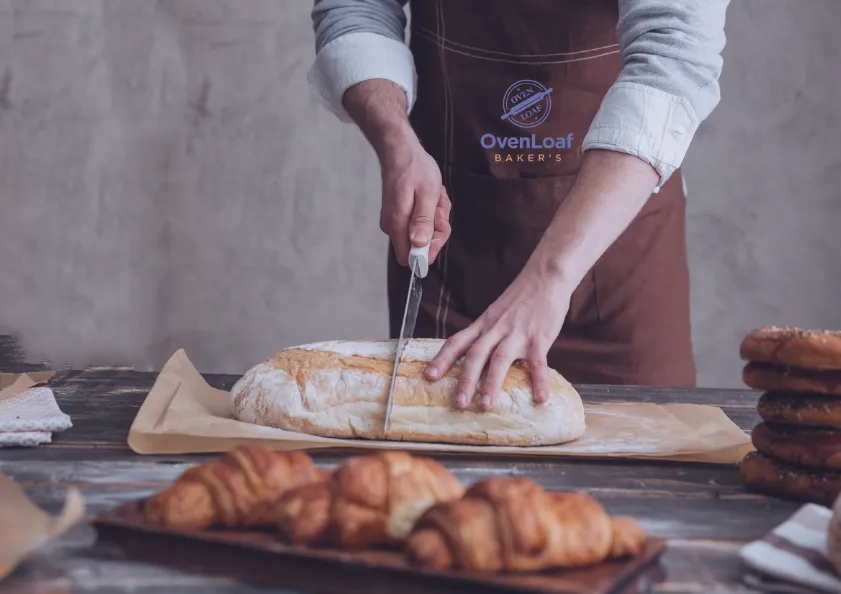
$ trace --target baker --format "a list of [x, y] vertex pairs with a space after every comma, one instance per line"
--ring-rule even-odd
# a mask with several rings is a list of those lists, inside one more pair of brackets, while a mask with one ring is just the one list
[[313, 12], [317, 57], [308, 77], [328, 106], [344, 121], [356, 123], [376, 151], [382, 170], [381, 228], [392, 239], [387, 266], [391, 336], [398, 336], [410, 273], [406, 265], [410, 246], [430, 244], [430, 262], [414, 336], [448, 339], [426, 370], [429, 380], [442, 376], [460, 356], [466, 356], [453, 404], [462, 409], [474, 398], [489, 411], [513, 360], [529, 363], [536, 402], [548, 395], [548, 366], [556, 369], [572, 382], [676, 386], [694, 386], [695, 374], [690, 327], [689, 282], [685, 235], [685, 193], [679, 168], [697, 128], [718, 104], [727, 0], [412, 0], [410, 46], [405, 45], [405, 0], [316, 0]]

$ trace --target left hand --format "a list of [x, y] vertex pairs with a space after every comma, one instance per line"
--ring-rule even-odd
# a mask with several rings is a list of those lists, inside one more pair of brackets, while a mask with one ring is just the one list
[[[461, 356], [465, 356], [453, 403], [456, 409], [466, 409], [474, 399], [481, 410], [488, 411], [495, 409], [498, 394], [509, 369], [515, 360], [524, 360], [529, 366], [535, 403], [545, 403], [551, 393], [547, 356], [549, 349], [559, 334], [567, 313], [572, 292], [565, 283], [550, 275], [541, 272], [538, 267], [530, 262], [500, 297], [472, 324], [447, 340], [438, 354], [427, 366], [426, 378], [433, 381], [443, 376]], [[478, 385], [486, 365], [488, 369], [482, 385]]]
[[[659, 175], [651, 165], [634, 156], [608, 150], [591, 150], [586, 152], [574, 185], [562, 202], [538, 245], [520, 274], [501, 296], [472, 324], [446, 341], [438, 355], [427, 365], [426, 376], [431, 382], [441, 378], [461, 356], [465, 357], [454, 399], [455, 408], [465, 408], [475, 399], [480, 410], [489, 411], [495, 408], [498, 395], [511, 364], [519, 358], [529, 365], [535, 403], [544, 403], [550, 395], [550, 379], [546, 357], [550, 347], [559, 334], [567, 313], [572, 293], [585, 275], [638, 214], [652, 193]], [[481, 374], [487, 365], [487, 373], [480, 387]]]

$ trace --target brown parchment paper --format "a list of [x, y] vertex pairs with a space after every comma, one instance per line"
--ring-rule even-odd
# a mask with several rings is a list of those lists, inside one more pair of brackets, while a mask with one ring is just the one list
[[0, 402], [23, 392], [28, 389], [35, 386], [48, 381], [55, 375], [55, 371], [41, 371], [37, 372], [31, 372], [22, 374], [0, 373]]
[[32, 503], [18, 484], [0, 473], [0, 580], [10, 573], [24, 558], [60, 536], [80, 521], [84, 517], [85, 507], [81, 493], [75, 487], [69, 490], [62, 510], [59, 516], [54, 518]]
[[183, 350], [179, 350], [165, 365], [138, 413], [129, 432], [128, 445], [138, 454], [162, 454], [220, 452], [245, 443], [260, 443], [273, 449], [286, 450], [322, 448], [404, 449], [416, 451], [473, 453], [485, 456], [505, 454], [674, 460], [729, 464], [738, 463], [752, 448], [749, 437], [717, 407], [688, 404], [659, 405], [646, 403], [585, 404], [587, 431], [581, 439], [560, 446], [520, 447], [476, 446], [353, 439], [326, 438], [244, 423], [230, 418], [230, 393], [210, 387], [199, 374]]

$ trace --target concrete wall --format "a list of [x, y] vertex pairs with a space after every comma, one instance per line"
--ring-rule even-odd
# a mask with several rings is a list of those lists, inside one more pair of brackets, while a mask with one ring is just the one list
[[697, 134], [685, 166], [689, 197], [688, 224], [695, 348], [700, 385], [730, 387], [740, 386], [739, 342], [748, 329], [769, 324], [841, 329], [841, 105], [841, 38], [836, 31], [841, 21], [841, 2], [834, 0], [733, 0], [728, 15], [728, 40], [722, 84], [722, 104]]
[[[49, 359], [56, 365], [125, 365], [157, 369], [176, 348], [184, 347], [201, 371], [238, 373], [281, 347], [322, 339], [385, 336], [386, 329], [384, 256], [387, 244], [378, 229], [379, 173], [373, 154], [355, 128], [342, 125], [312, 101], [304, 78], [313, 56], [308, 1], [288, 0], [0, 0], [0, 331], [18, 333], [31, 360]], [[769, 322], [841, 328], [841, 263], [841, 156], [840, 3], [836, 0], [733, 0], [721, 106], [699, 134], [686, 163], [696, 351], [702, 385], [739, 386], [738, 341], [748, 328]]]

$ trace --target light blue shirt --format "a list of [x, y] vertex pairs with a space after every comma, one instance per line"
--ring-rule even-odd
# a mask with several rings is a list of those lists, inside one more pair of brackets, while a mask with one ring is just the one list
[[[621, 73], [606, 95], [583, 143], [583, 149], [607, 149], [634, 155], [653, 166], [660, 175], [659, 188], [681, 164], [698, 127], [720, 102], [719, 79], [723, 63], [721, 53], [725, 45], [725, 15], [730, 0], [619, 0], [617, 31], [622, 63]], [[379, 78], [391, 80], [405, 91], [410, 111], [415, 101], [417, 79], [412, 54], [405, 43], [406, 15], [404, 8], [407, 0], [315, 0], [312, 15], [316, 39], [317, 56], [309, 74], [309, 80], [325, 104], [343, 121], [351, 121], [342, 104], [343, 93], [350, 87], [365, 80]]]

